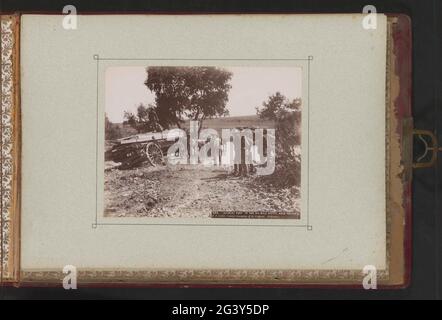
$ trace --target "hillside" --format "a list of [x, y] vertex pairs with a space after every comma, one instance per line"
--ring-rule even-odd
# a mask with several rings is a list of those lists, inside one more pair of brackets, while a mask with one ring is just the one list
[[[246, 127], [261, 128], [265, 129], [266, 128], [274, 128], [274, 121], [270, 120], [265, 120], [259, 119], [258, 115], [251, 115], [247, 116], [223, 117], [221, 118], [207, 119], [203, 121], [203, 128], [212, 128], [216, 130], [227, 128], [242, 128]], [[188, 129], [189, 125], [189, 121], [186, 121], [183, 127]]]
[[[216, 130], [220, 132], [224, 128], [242, 128], [246, 127], [257, 128], [274, 128], [274, 121], [270, 120], [265, 120], [259, 119], [258, 115], [250, 115], [246, 116], [227, 117], [208, 119], [204, 120], [203, 124], [203, 128], [211, 128]], [[113, 125], [117, 126], [119, 131], [122, 138], [125, 137], [137, 134], [136, 130], [130, 126], [122, 123], [116, 123]], [[187, 129], [189, 128], [190, 124], [189, 120], [183, 121], [182, 128]]]

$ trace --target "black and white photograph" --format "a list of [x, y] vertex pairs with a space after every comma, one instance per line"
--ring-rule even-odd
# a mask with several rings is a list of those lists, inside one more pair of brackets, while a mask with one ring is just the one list
[[105, 79], [105, 122], [104, 217], [219, 218], [256, 219], [301, 219], [301, 159], [302, 69], [298, 67], [238, 66], [229, 67], [209, 66], [114, 66], [106, 68]]

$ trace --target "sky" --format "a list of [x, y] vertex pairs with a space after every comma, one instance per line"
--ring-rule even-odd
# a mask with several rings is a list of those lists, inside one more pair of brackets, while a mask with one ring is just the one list
[[[278, 91], [291, 100], [297, 98], [302, 98], [302, 69], [298, 67], [224, 67], [224, 69], [231, 71], [233, 75], [230, 83], [232, 87], [229, 92], [228, 97], [227, 108], [231, 116], [256, 115], [256, 107], [261, 107], [263, 102], [267, 100], [270, 95]], [[154, 104], [155, 96], [144, 84], [147, 77], [146, 66], [123, 66], [121, 67], [107, 67], [105, 77], [105, 109], [110, 121], [116, 123], [121, 123], [124, 119], [124, 110], [135, 113], [139, 104], [142, 103], [146, 106], [149, 104]]]

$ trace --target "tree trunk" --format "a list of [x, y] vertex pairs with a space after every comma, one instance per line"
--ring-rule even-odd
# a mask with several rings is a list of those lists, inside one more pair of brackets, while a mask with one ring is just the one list
[[199, 135], [203, 125], [203, 120], [204, 122], [205, 117], [202, 117], [202, 118], [198, 120], [198, 126], [199, 124], [198, 131], [198, 137]]

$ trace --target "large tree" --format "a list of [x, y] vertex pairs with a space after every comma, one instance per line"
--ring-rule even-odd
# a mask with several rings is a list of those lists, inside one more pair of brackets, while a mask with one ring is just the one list
[[302, 102], [300, 98], [290, 100], [280, 93], [278, 92], [270, 96], [267, 101], [263, 102], [262, 106], [256, 108], [258, 116], [262, 119], [266, 119], [275, 121], [276, 136], [275, 143], [276, 155], [275, 164], [275, 171], [271, 178], [271, 182], [277, 185], [288, 186], [299, 185], [300, 179], [301, 158], [300, 154], [301, 134], [301, 108]]
[[228, 99], [228, 93], [231, 87], [229, 82], [233, 74], [221, 68], [213, 67], [147, 67], [147, 79], [145, 83], [148, 89], [155, 93], [156, 110], [160, 124], [167, 128], [174, 125], [180, 127], [183, 118], [198, 121], [200, 130], [204, 119], [213, 117], [229, 115], [226, 106]]

